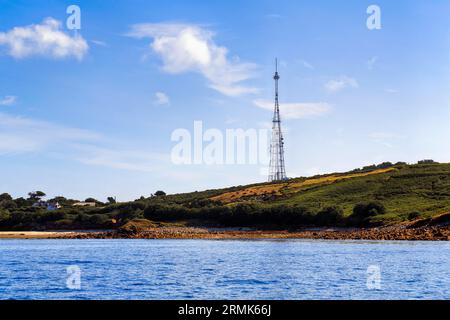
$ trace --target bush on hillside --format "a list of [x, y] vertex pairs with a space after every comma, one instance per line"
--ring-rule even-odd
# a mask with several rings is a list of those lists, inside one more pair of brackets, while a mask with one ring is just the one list
[[360, 217], [366, 217], [378, 215], [387, 213], [385, 208], [382, 203], [372, 201], [372, 202], [363, 203], [359, 203], [354, 206], [353, 213], [352, 215]]
[[143, 212], [146, 206], [144, 202], [140, 201], [136, 201], [123, 205], [124, 204], [119, 205], [115, 205], [113, 210], [117, 210], [118, 214], [114, 215], [115, 219], [119, 220], [123, 223], [134, 219], [142, 218], [143, 216]]
[[46, 224], [47, 222], [51, 222], [64, 219], [66, 218], [66, 214], [62, 211], [44, 211], [35, 215], [34, 220], [40, 224]]
[[372, 201], [372, 202], [359, 203], [354, 206], [353, 212], [348, 218], [347, 222], [351, 225], [361, 227], [370, 225], [370, 218], [379, 215], [385, 214], [386, 210], [382, 203]]
[[316, 214], [315, 219], [315, 224], [319, 226], [334, 226], [342, 222], [344, 217], [342, 208], [334, 206], [332, 206], [323, 209]]
[[89, 217], [89, 224], [98, 227], [104, 226], [110, 222], [110, 220], [107, 215], [101, 214], [94, 214]]
[[421, 213], [417, 211], [412, 211], [414, 212], [410, 212], [407, 217], [408, 220], [411, 221], [415, 220], [421, 216]]

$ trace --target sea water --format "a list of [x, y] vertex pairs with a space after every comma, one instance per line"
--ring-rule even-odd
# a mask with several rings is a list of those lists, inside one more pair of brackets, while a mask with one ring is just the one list
[[450, 299], [450, 244], [446, 242], [358, 241], [296, 240], [19, 240], [1, 239], [0, 244], [0, 299], [7, 299], [339, 299]]

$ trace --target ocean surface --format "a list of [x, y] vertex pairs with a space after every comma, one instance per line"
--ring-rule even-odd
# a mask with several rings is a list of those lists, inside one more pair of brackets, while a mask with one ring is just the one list
[[450, 299], [450, 244], [446, 242], [399, 242], [353, 241], [289, 240], [49, 240], [6, 240], [0, 240], [0, 299], [7, 299]]

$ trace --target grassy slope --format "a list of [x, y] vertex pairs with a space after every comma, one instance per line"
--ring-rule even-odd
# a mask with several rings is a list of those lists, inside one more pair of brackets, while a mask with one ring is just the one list
[[430, 164], [426, 165], [409, 165], [374, 171], [366, 173], [352, 173], [334, 174], [309, 178], [296, 178], [283, 183], [270, 183], [193, 193], [175, 196], [183, 198], [184, 202], [193, 199], [208, 198], [214, 200], [219, 200], [229, 205], [245, 202], [262, 203], [269, 205], [300, 205], [316, 212], [322, 208], [336, 205], [342, 207], [346, 215], [350, 215], [355, 204], [372, 200], [381, 202], [387, 208], [387, 214], [378, 217], [385, 222], [392, 222], [406, 220], [409, 213], [414, 212], [419, 212], [423, 218], [450, 211], [450, 164]]
[[[198, 192], [146, 198], [131, 202], [120, 203], [93, 208], [73, 208], [70, 204], [57, 211], [52, 212], [27, 206], [0, 209], [0, 230], [29, 230], [38, 228], [50, 229], [111, 228], [129, 220], [145, 217], [148, 212], [157, 212], [149, 219], [153, 220], [174, 222], [191, 220], [208, 220], [207, 222], [221, 221], [224, 217], [233, 220], [232, 224], [242, 221], [248, 225], [262, 212], [274, 219], [263, 218], [259, 221], [274, 223], [286, 223], [287, 220], [301, 216], [298, 209], [304, 209], [313, 215], [325, 208], [335, 206], [342, 208], [345, 216], [349, 216], [357, 203], [375, 201], [383, 203], [387, 213], [371, 217], [369, 222], [387, 224], [408, 220], [409, 213], [418, 212], [415, 217], [426, 218], [450, 212], [450, 164], [428, 164], [426, 165], [405, 165], [363, 172], [358, 171], [317, 176], [308, 178], [297, 178], [278, 183], [264, 183]], [[275, 222], [281, 213], [286, 213], [283, 222]], [[236, 206], [241, 203], [258, 204], [254, 206]], [[247, 212], [242, 215], [242, 207], [246, 208]], [[296, 207], [292, 210], [287, 210], [283, 207]]]
[[291, 197], [281, 201], [289, 203], [301, 203], [307, 207], [316, 208], [332, 205], [338, 205], [342, 206], [346, 215], [350, 214], [355, 203], [371, 200], [375, 200], [383, 203], [387, 210], [387, 214], [379, 218], [386, 220], [405, 220], [409, 212], [418, 211], [425, 217], [443, 213], [450, 210], [450, 165], [443, 165], [413, 166], [393, 170], [388, 172], [343, 180], [327, 185], [320, 185], [314, 188], [294, 193]]

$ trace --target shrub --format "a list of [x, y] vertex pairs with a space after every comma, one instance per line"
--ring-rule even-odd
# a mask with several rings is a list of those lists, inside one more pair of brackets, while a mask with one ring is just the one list
[[109, 222], [109, 219], [107, 215], [101, 214], [95, 214], [89, 217], [89, 223], [96, 226], [100, 226], [104, 225]]
[[437, 164], [438, 162], [433, 161], [435, 160], [429, 159], [426, 159], [418, 161], [418, 164]]
[[123, 222], [125, 222], [133, 219], [142, 218], [143, 214], [143, 210], [144, 210], [146, 206], [144, 202], [140, 201], [136, 201], [125, 205], [120, 205], [113, 208], [120, 211], [119, 212], [115, 217], [115, 218], [120, 220]]
[[386, 209], [381, 203], [377, 202], [368, 202], [366, 203], [360, 203], [354, 206], [353, 213], [348, 218], [348, 224], [361, 227], [370, 225], [370, 218], [377, 215], [381, 215], [386, 213]]
[[381, 203], [377, 202], [369, 202], [365, 203], [362, 203], [356, 204], [353, 210], [353, 214], [352, 215], [360, 217], [368, 217], [383, 214], [387, 213], [386, 212], [385, 208]]
[[15, 211], [10, 214], [10, 216], [9, 223], [16, 228], [21, 228], [28, 227], [32, 226], [34, 221], [35, 221], [35, 215], [31, 212], [25, 212]]
[[321, 226], [333, 226], [343, 221], [343, 209], [335, 206], [331, 206], [323, 209], [317, 213], [314, 220], [315, 224]]
[[199, 208], [208, 207], [220, 204], [209, 199], [194, 199], [193, 201], [189, 203], [189, 207], [192, 208]]
[[0, 227], [3, 227], [8, 226], [10, 218], [10, 213], [8, 211], [0, 209]]
[[85, 224], [89, 222], [89, 215], [88, 215], [84, 213], [80, 213], [75, 217], [74, 222], [75, 222], [79, 224]]
[[62, 220], [66, 218], [66, 214], [64, 212], [56, 210], [57, 211], [50, 211], [42, 213], [39, 217], [39, 221], [44, 223], [53, 221]]
[[22, 197], [18, 198], [13, 201], [16, 203], [17, 207], [21, 207], [19, 208], [26, 207], [28, 205], [28, 201]]
[[0, 201], [0, 208], [5, 209], [13, 209], [17, 208], [17, 204], [12, 200], [4, 200]]
[[150, 205], [144, 209], [144, 217], [149, 220], [164, 221], [173, 221], [179, 219], [188, 219], [192, 217], [192, 210], [188, 210], [188, 209], [180, 205]]
[[198, 213], [199, 217], [204, 219], [211, 220], [215, 220], [220, 223], [222, 223], [231, 216], [232, 210], [227, 206], [217, 206], [215, 207], [208, 207], [200, 208]]
[[416, 219], [420, 217], [421, 215], [421, 213], [417, 211], [412, 211], [414, 212], [410, 212], [407, 217], [408, 220], [411, 221]]
[[0, 193], [0, 201], [9, 200], [7, 201], [13, 200], [13, 199], [10, 194], [6, 193], [2, 193], [1, 195]]
[[54, 221], [53, 224], [54, 227], [64, 229], [71, 229], [73, 224], [72, 225], [72, 220], [68, 219], [61, 219], [63, 220]]

